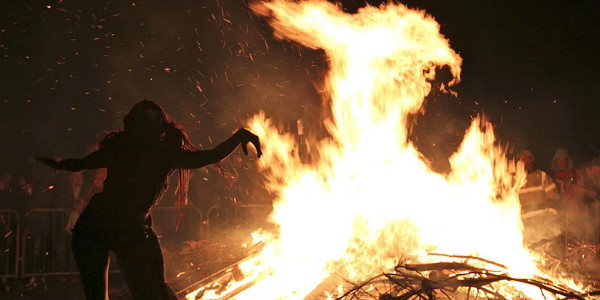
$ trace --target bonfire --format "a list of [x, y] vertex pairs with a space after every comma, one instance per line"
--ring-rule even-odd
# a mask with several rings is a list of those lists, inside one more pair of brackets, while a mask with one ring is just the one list
[[482, 117], [473, 119], [459, 148], [448, 159], [452, 170], [443, 174], [433, 171], [430, 164], [409, 139], [415, 117], [423, 112], [437, 72], [442, 68], [448, 68], [454, 79], [439, 87], [443, 92], [452, 93], [451, 87], [460, 81], [462, 60], [441, 33], [439, 24], [426, 12], [409, 8], [401, 4], [390, 3], [377, 7], [365, 6], [352, 15], [325, 0], [297, 1], [274, 0], [252, 3], [252, 10], [269, 21], [275, 36], [312, 49], [322, 49], [327, 56], [329, 71], [322, 84], [324, 103], [330, 103], [330, 116], [322, 121], [327, 131], [327, 138], [309, 141], [312, 160], [308, 163], [298, 155], [294, 133], [280, 132], [269, 117], [261, 113], [247, 121], [252, 130], [259, 135], [265, 146], [259, 169], [267, 178], [267, 188], [277, 196], [270, 219], [276, 228], [275, 232], [255, 232], [262, 250], [222, 271], [186, 295], [188, 299], [520, 299], [585, 299], [597, 294], [570, 278], [541, 268], [545, 257], [525, 246], [518, 193], [525, 180], [524, 167], [507, 158], [505, 147], [496, 142], [493, 125]]

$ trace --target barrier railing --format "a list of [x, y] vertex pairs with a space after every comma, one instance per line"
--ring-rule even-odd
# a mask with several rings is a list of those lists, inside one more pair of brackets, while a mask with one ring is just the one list
[[[56, 275], [74, 275], [78, 274], [70, 249], [71, 236], [66, 227], [70, 213], [70, 209], [34, 209], [27, 212], [21, 217], [16, 210], [0, 210], [0, 276], [3, 280], [7, 278]], [[208, 208], [205, 215], [199, 208], [187, 206], [182, 208], [182, 216], [178, 230], [175, 229], [179, 212], [179, 206], [156, 207], [152, 214], [154, 228], [161, 239], [182, 241], [189, 240], [206, 239], [210, 238], [215, 229], [230, 226], [244, 226], [251, 222], [260, 222], [266, 218], [272, 209], [272, 205], [254, 204], [245, 204], [232, 206], [225, 206], [215, 205]], [[595, 214], [592, 218], [594, 222], [592, 227], [596, 228], [599, 214]], [[114, 263], [110, 265], [112, 273], [118, 271], [118, 265]], [[594, 240], [589, 244], [598, 244]]]
[[203, 216], [201, 210], [195, 207], [188, 206], [182, 207], [182, 214], [178, 228], [176, 228], [179, 211], [179, 207], [175, 206], [168, 206], [160, 207], [153, 208], [152, 217], [153, 227], [158, 236], [163, 239], [182, 241], [187, 240], [194, 240], [202, 238], [203, 234], [202, 230]]
[[[77, 275], [77, 268], [71, 252], [71, 234], [67, 226], [71, 209], [59, 209], [39, 208], [26, 212], [21, 223], [23, 227], [21, 235], [19, 229], [19, 214], [15, 211], [6, 211], [0, 215], [0, 225], [4, 224], [2, 220], [6, 220], [6, 228], [3, 233], [2, 247], [6, 247], [0, 257], [1, 276], [21, 277], [57, 275]], [[258, 211], [268, 210], [272, 206], [258, 205], [240, 205], [233, 207], [227, 207], [227, 219], [221, 214], [225, 211], [218, 204], [208, 209], [205, 218], [200, 209], [188, 206], [182, 208], [182, 214], [178, 229], [176, 226], [180, 207], [174, 206], [156, 207], [152, 213], [153, 227], [159, 237], [164, 240], [175, 241], [196, 240], [210, 237], [211, 230], [215, 227], [222, 226], [226, 224], [233, 225], [238, 224], [256, 215]], [[110, 271], [118, 271], [118, 264], [111, 263]]]
[[210, 238], [211, 234], [218, 228], [221, 229], [228, 226], [243, 226], [248, 225], [253, 222], [259, 223], [265, 221], [272, 210], [272, 205], [264, 204], [238, 204], [236, 205], [226, 206], [214, 205], [208, 208], [206, 215], [206, 219], [204, 223], [206, 238]]
[[3, 282], [7, 278], [14, 278], [18, 277], [19, 268], [18, 267], [19, 263], [20, 235], [20, 217], [17, 211], [13, 210], [0, 209], [0, 228], [2, 236], [0, 236], [0, 276]]
[[[71, 209], [33, 209], [25, 213], [23, 220], [24, 231], [20, 240], [16, 234], [5, 234], [5, 239], [12, 236], [16, 241], [20, 241], [20, 252], [21, 266], [20, 275], [24, 277], [58, 275], [78, 275], [76, 265], [71, 252], [71, 234], [67, 226]], [[201, 211], [194, 207], [183, 207], [181, 220], [177, 231], [176, 229], [179, 207], [156, 207], [152, 213], [153, 227], [161, 239], [178, 240], [198, 239], [202, 234], [202, 225], [203, 219]], [[17, 254], [13, 259], [15, 261], [13, 269], [9, 269], [11, 276], [17, 276], [18, 264]], [[118, 271], [118, 264], [111, 263], [110, 272]], [[19, 245], [15, 245], [13, 251], [8, 251], [7, 254], [16, 253]], [[110, 261], [115, 261], [113, 255]], [[15, 213], [17, 220], [19, 215]]]
[[251, 223], [260, 223], [266, 220], [266, 219], [272, 211], [273, 206], [269, 204], [239, 204], [232, 207], [233, 213], [234, 222], [238, 225], [248, 225]]
[[66, 227], [71, 209], [49, 209], [41, 208], [39, 209], [32, 209], [25, 213], [22, 224], [23, 226], [21, 257], [22, 262], [21, 269], [21, 276], [25, 277], [34, 276], [59, 275], [73, 275], [77, 274], [77, 268], [71, 254], [71, 235]]
[[221, 220], [222, 222], [223, 218], [221, 218], [221, 206], [219, 205], [214, 205], [210, 207], [209, 207], [206, 213], [206, 221], [204, 222], [205, 228], [205, 235], [207, 239], [209, 239], [211, 235], [213, 228], [213, 227], [221, 225]]

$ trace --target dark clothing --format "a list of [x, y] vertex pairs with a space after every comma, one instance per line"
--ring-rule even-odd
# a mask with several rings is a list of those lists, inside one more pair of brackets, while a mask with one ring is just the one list
[[120, 266], [135, 299], [167, 299], [165, 295], [174, 296], [165, 281], [162, 255], [157, 237], [152, 228], [150, 214], [153, 207], [157, 205], [166, 188], [169, 176], [176, 168], [196, 168], [217, 162], [230, 153], [238, 143], [234, 140], [227, 140], [218, 152], [213, 150], [203, 151], [169, 150], [160, 143], [145, 143], [130, 137], [122, 132], [109, 137], [100, 149], [81, 159], [69, 159], [60, 162], [59, 168], [74, 171], [85, 169], [106, 168], [107, 172], [103, 190], [92, 197], [79, 218], [73, 230], [73, 252], [82, 278], [86, 299], [103, 299], [106, 294], [106, 275], [108, 264], [109, 251], [115, 251]]
[[167, 187], [168, 176], [177, 168], [199, 168], [223, 159], [216, 151], [206, 151], [168, 150], [159, 143], [151, 144], [144, 144], [132, 139], [128, 139], [125, 133], [120, 133], [109, 139], [105, 146], [81, 159], [69, 159], [61, 162], [66, 170], [75, 171], [84, 169], [107, 168], [107, 173], [103, 190], [92, 197], [88, 205], [81, 215], [74, 229], [75, 234], [104, 241], [107, 239], [106, 233], [112, 236], [115, 232], [122, 232], [129, 239], [134, 238], [130, 233], [143, 231], [144, 226], [150, 225], [150, 213], [157, 204]]
[[0, 190], [0, 209], [16, 209], [17, 201], [17, 196], [15, 192], [14, 194], [14, 191], [10, 189], [4, 189]]

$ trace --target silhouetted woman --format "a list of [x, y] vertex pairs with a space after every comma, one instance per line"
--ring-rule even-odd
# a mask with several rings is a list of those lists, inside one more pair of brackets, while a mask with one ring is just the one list
[[86, 299], [107, 299], [109, 251], [115, 252], [122, 273], [134, 298], [142, 300], [159, 299], [177, 299], [165, 280], [163, 259], [159, 241], [151, 226], [151, 210], [157, 205], [167, 186], [168, 177], [174, 170], [179, 169], [179, 186], [187, 184], [185, 175], [191, 168], [198, 168], [218, 162], [229, 155], [240, 144], [247, 155], [246, 143], [253, 143], [260, 158], [261, 152], [259, 138], [248, 130], [242, 128], [212, 150], [197, 150], [191, 144], [184, 130], [168, 118], [162, 107], [152, 101], [144, 100], [135, 105], [124, 118], [124, 130], [108, 134], [102, 141], [98, 150], [81, 159], [68, 159], [59, 161], [41, 157], [37, 159], [56, 170], [78, 171], [86, 169], [107, 168], [103, 191], [93, 196], [74, 227], [72, 249], [81, 277]]

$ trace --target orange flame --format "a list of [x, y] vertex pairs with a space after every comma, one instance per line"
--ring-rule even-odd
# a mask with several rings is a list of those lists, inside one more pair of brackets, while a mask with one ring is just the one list
[[307, 47], [324, 49], [329, 57], [330, 70], [326, 80], [327, 97], [331, 99], [332, 118], [325, 121], [331, 138], [312, 142], [320, 157], [315, 164], [304, 164], [295, 148], [295, 137], [288, 133], [280, 133], [264, 114], [256, 115], [249, 124], [264, 142], [265, 149], [259, 165], [268, 178], [268, 186], [279, 195], [271, 219], [279, 228], [277, 235], [272, 236], [262, 254], [239, 267], [245, 272], [251, 274], [253, 286], [237, 295], [235, 299], [302, 299], [334, 292], [339, 281], [330, 279], [338, 276], [350, 280], [361, 280], [394, 267], [401, 256], [424, 262], [432, 259], [425, 254], [432, 251], [457, 255], [476, 255], [506, 265], [513, 276], [530, 276], [537, 273], [532, 255], [523, 247], [518, 190], [525, 180], [524, 171], [507, 161], [504, 150], [496, 145], [492, 125], [480, 118], [474, 120], [458, 150], [450, 157], [451, 173], [444, 175], [433, 172], [408, 137], [410, 130], [407, 117], [421, 111], [437, 69], [447, 65], [455, 78], [451, 84], [459, 82], [461, 59], [450, 47], [435, 20], [424, 12], [410, 9], [400, 4], [390, 4], [378, 7], [365, 6], [355, 14], [347, 14], [331, 3], [321, 0], [297, 2], [274, 0], [251, 6], [258, 15], [267, 16], [277, 38], [293, 40]]

